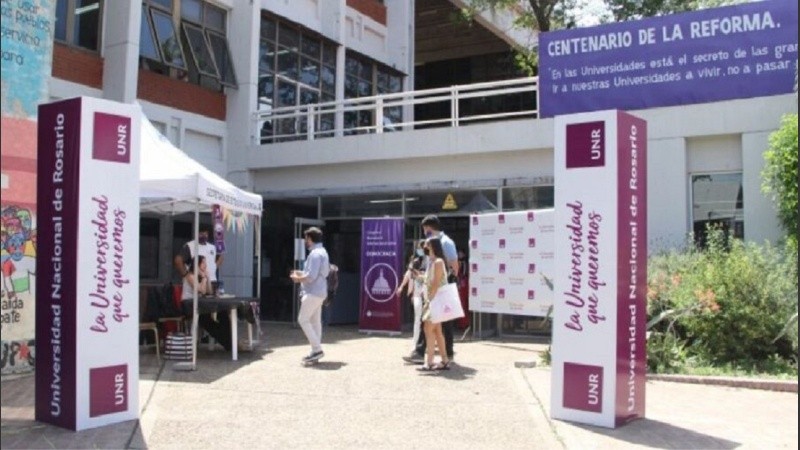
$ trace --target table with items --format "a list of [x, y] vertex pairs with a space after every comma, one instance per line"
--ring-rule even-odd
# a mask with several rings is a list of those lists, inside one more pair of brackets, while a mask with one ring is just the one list
[[[215, 296], [202, 296], [198, 297], [198, 314], [229, 312], [231, 327], [231, 344], [232, 360], [238, 360], [238, 309], [244, 308], [248, 331], [248, 345], [251, 350], [255, 342], [253, 338], [253, 323], [259, 328], [259, 323], [258, 310], [260, 302], [258, 298], [252, 297], [240, 297], [230, 294], [220, 294]], [[260, 336], [260, 329], [258, 333]]]

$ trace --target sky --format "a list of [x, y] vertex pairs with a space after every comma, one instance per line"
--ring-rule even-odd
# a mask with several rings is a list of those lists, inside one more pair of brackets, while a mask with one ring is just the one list
[[600, 24], [600, 20], [603, 16], [610, 20], [611, 14], [610, 12], [602, 0], [578, 0], [576, 10], [580, 12], [577, 18], [577, 27], [587, 27]]

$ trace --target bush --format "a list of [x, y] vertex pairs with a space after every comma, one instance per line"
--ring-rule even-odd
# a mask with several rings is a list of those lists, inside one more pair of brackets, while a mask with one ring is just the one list
[[783, 117], [780, 129], [771, 134], [769, 138], [769, 148], [764, 154], [765, 166], [762, 172], [762, 191], [767, 194], [771, 194], [778, 211], [778, 217], [787, 235], [788, 240], [796, 247], [798, 238], [798, 114], [788, 114]]
[[[649, 338], [648, 342], [649, 368], [653, 371], [677, 371], [682, 365], [707, 363], [716, 366], [750, 367], [772, 370], [776, 367], [797, 367], [797, 277], [797, 247], [776, 248], [768, 244], [760, 245], [727, 238], [721, 230], [709, 229], [706, 247], [702, 249], [690, 243], [684, 251], [677, 250], [651, 257], [649, 262], [648, 293]], [[774, 364], [775, 358], [787, 364]]]

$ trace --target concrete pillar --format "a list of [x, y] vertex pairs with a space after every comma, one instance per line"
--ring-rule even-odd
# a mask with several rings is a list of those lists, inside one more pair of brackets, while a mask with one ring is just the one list
[[103, 77], [103, 97], [107, 99], [125, 103], [133, 103], [137, 97], [138, 67], [141, 17], [142, 9], [140, 2], [104, 1], [105, 19], [103, 55], [104, 60]]
[[[253, 182], [251, 174], [247, 169], [247, 153], [255, 144], [259, 131], [253, 118], [256, 106], [258, 83], [258, 61], [260, 22], [260, 2], [237, 2], [229, 12], [227, 36], [238, 84], [238, 89], [225, 88], [227, 102], [225, 155], [227, 171], [223, 176], [238, 187], [248, 190], [253, 190]], [[235, 233], [228, 228], [225, 232], [226, 251], [220, 273], [227, 292], [239, 295], [252, 295], [254, 242], [253, 235], [253, 219], [248, 217], [248, 226], [244, 232]]]

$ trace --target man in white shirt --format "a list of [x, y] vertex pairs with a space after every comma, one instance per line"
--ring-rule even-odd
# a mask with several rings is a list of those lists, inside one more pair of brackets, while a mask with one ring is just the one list
[[[217, 283], [217, 268], [223, 264], [223, 255], [217, 252], [215, 244], [209, 241], [209, 230], [204, 226], [199, 233], [197, 242], [198, 254], [205, 257], [208, 268], [209, 279], [213, 283]], [[193, 259], [194, 253], [193, 253], [195, 241], [193, 240], [186, 243], [179, 254], [175, 256], [174, 264], [177, 271], [183, 277], [185, 271], [190, 259]]]
[[[203, 226], [199, 232], [197, 242], [198, 254], [204, 256], [207, 267], [207, 274], [215, 293], [218, 284], [217, 277], [217, 271], [223, 260], [222, 254], [217, 252], [215, 244], [209, 241], [209, 227]], [[231, 348], [230, 330], [231, 326], [228, 314], [217, 314], [215, 321], [210, 314], [204, 313], [199, 315], [199, 324], [227, 350]], [[194, 256], [195, 239], [186, 243], [174, 259], [174, 266], [183, 281], [187, 275]]]

